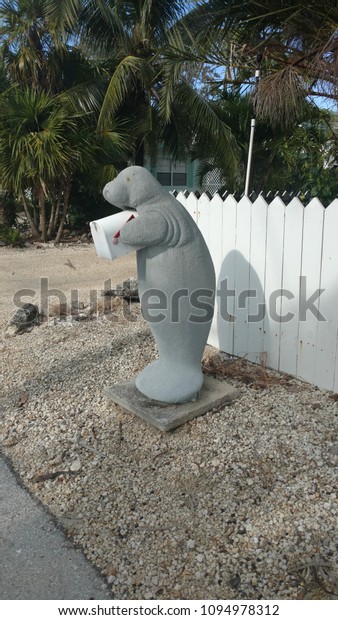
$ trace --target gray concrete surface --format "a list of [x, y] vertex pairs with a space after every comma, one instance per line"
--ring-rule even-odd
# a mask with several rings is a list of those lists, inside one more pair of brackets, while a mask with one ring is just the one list
[[87, 561], [81, 551], [73, 548], [62, 532], [39, 503], [32, 499], [28, 492], [21, 487], [0, 454], [0, 600], [70, 600], [111, 599], [111, 593], [105, 582]]
[[169, 404], [149, 399], [145, 396], [136, 388], [134, 379], [126, 381], [104, 389], [104, 393], [113, 401], [128, 411], [132, 412], [145, 421], [151, 424], [162, 431], [169, 431], [183, 424], [220, 406], [231, 402], [238, 394], [238, 390], [226, 382], [218, 380], [210, 376], [205, 376], [203, 386], [197, 400], [181, 404]]

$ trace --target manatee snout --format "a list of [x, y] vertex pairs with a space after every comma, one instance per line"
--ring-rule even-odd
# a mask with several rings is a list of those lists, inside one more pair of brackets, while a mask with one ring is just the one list
[[109, 184], [110, 183], [106, 184], [103, 190], [103, 195], [105, 199], [109, 202], [110, 202], [109, 198], [110, 194], [109, 189]]

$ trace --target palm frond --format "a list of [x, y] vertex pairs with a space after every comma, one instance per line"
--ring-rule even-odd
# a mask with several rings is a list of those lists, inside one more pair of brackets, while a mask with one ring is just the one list
[[286, 126], [294, 123], [302, 116], [305, 97], [305, 86], [298, 72], [292, 66], [282, 69], [262, 78], [254, 98], [254, 104], [257, 116], [263, 120], [267, 120], [274, 126], [279, 125]]
[[216, 157], [224, 161], [224, 169], [228, 171], [228, 174], [234, 176], [238, 167], [237, 146], [236, 141], [229, 127], [220, 119], [212, 105], [212, 103], [207, 100], [187, 82], [182, 82], [176, 86], [175, 101], [176, 105], [184, 107], [186, 116], [194, 126], [196, 135], [198, 134], [200, 139], [203, 137], [213, 143], [215, 151]]
[[137, 92], [140, 87], [143, 87], [151, 80], [152, 74], [151, 68], [144, 59], [133, 56], [128, 56], [123, 58], [116, 68], [112, 76], [106, 92], [99, 116], [98, 127], [101, 128], [109, 123], [113, 119], [114, 115], [119, 107], [123, 102], [125, 98], [133, 89]]
[[129, 42], [129, 35], [126, 31], [122, 20], [116, 8], [116, 3], [99, 0], [87, 0], [79, 19], [79, 28], [81, 47], [92, 55], [103, 57], [109, 57], [114, 49], [120, 46], [128, 50]]
[[57, 30], [64, 35], [68, 29], [73, 29], [76, 24], [83, 4], [83, 0], [45, 0], [44, 5], [44, 11], [47, 19], [54, 23]]

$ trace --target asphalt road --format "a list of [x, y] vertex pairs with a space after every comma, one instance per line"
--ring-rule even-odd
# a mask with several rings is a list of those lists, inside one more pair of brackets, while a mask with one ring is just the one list
[[63, 533], [39, 503], [30, 496], [20, 485], [0, 455], [0, 600], [72, 600], [111, 599], [111, 593], [106, 583], [86, 560], [81, 551], [72, 547]]

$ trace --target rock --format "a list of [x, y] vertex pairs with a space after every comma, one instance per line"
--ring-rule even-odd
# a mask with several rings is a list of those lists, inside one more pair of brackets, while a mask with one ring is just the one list
[[22, 331], [34, 325], [39, 317], [39, 311], [38, 307], [34, 304], [28, 303], [24, 303], [21, 308], [18, 309], [10, 321], [10, 325], [13, 326], [13, 325], [17, 328], [17, 332]]
[[82, 465], [80, 460], [78, 459], [77, 459], [71, 463], [70, 467], [70, 471], [74, 472], [78, 472], [81, 469]]
[[5, 333], [5, 337], [8, 338], [16, 336], [19, 330], [18, 329], [15, 325], [10, 325], [6, 328]]
[[188, 549], [194, 549], [195, 547], [195, 541], [191, 539], [190, 538], [187, 542], [187, 545]]
[[204, 554], [201, 553], [197, 555], [196, 558], [197, 562], [202, 563], [205, 559], [205, 558]]
[[230, 578], [228, 583], [232, 588], [237, 589], [239, 586], [241, 582], [240, 575], [237, 573], [236, 575]]
[[123, 282], [117, 284], [115, 289], [107, 289], [101, 292], [103, 296], [112, 296], [121, 297], [124, 299], [131, 301], [139, 301], [138, 282], [135, 278], [129, 278]]

